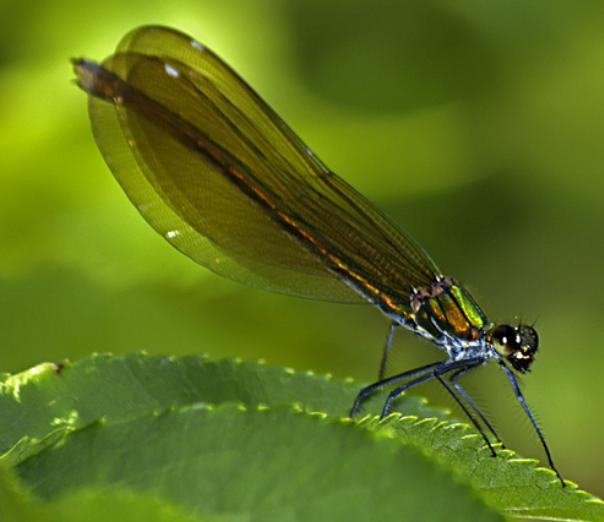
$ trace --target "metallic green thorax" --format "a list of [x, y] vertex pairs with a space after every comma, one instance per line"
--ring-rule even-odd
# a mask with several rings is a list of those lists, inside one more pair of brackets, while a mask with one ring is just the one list
[[441, 338], [445, 333], [457, 338], [469, 341], [477, 340], [481, 333], [490, 325], [484, 313], [467, 290], [450, 278], [440, 278], [428, 289], [418, 289], [411, 299], [411, 305], [416, 324], [425, 330], [436, 339]]

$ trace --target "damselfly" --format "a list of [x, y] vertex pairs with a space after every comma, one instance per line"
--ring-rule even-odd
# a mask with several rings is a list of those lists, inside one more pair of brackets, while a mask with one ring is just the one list
[[[464, 373], [492, 360], [502, 369], [541, 442], [550, 465], [564, 486], [542, 433], [520, 390], [515, 374], [528, 372], [538, 347], [538, 335], [532, 326], [521, 324], [514, 326], [492, 323], [463, 286], [441, 272], [420, 245], [390, 221], [364, 197], [327, 168], [259, 96], [234, 71], [204, 45], [174, 29], [147, 25], [124, 36], [115, 53], [99, 64], [83, 58], [73, 60], [79, 86], [89, 94], [89, 112], [96, 141], [112, 172], [142, 216], [170, 243], [193, 260], [219, 274], [256, 287], [309, 298], [342, 302], [369, 302], [381, 310], [391, 321], [377, 382], [360, 391], [349, 415], [354, 416], [366, 396], [384, 387], [394, 385], [383, 406], [382, 417], [387, 414], [392, 400], [413, 386], [432, 379], [438, 380], [457, 402], [495, 455], [494, 447], [482, 426], [500, 441], [490, 422], [458, 381]], [[403, 327], [443, 349], [447, 359], [390, 377], [384, 375], [385, 362], [395, 328]]]

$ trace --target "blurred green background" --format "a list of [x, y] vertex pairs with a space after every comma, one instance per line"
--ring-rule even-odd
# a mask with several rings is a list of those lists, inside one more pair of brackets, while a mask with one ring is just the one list
[[[258, 91], [329, 166], [380, 206], [422, 243], [445, 272], [465, 281], [492, 319], [537, 321], [542, 345], [532, 374], [523, 379], [529, 403], [536, 411], [563, 474], [596, 493], [604, 494], [602, 429], [604, 348], [602, 273], [604, 258], [604, 181], [604, 4], [600, 1], [425, 0], [390, 2], [305, 0], [145, 2], [3, 1], [0, 13], [0, 371], [17, 371], [45, 360], [82, 357], [94, 351], [122, 353], [144, 350], [153, 354], [209, 353], [212, 357], [237, 356], [368, 381], [375, 377], [388, 321], [370, 306], [338, 305], [301, 300], [254, 290], [215, 276], [176, 252], [142, 220], [112, 177], [92, 139], [84, 94], [71, 83], [70, 57], [84, 55], [98, 60], [111, 53], [121, 36], [138, 24], [159, 23], [178, 27], [214, 49]], [[494, 368], [483, 368], [467, 379], [479, 402], [491, 414], [509, 446], [528, 456], [542, 457], [541, 449], [502, 375]], [[395, 339], [393, 370], [404, 370], [442, 357], [439, 351], [401, 331]], [[419, 390], [438, 404], [454, 405], [434, 383]]]

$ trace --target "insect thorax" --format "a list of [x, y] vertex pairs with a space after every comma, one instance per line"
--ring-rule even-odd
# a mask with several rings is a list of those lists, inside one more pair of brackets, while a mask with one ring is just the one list
[[429, 340], [445, 350], [451, 359], [460, 359], [468, 357], [488, 356], [489, 348], [485, 335], [493, 326], [471, 295], [468, 290], [451, 278], [438, 276], [430, 288], [423, 288], [415, 289], [409, 300], [409, 311], [394, 319], [402, 326]]

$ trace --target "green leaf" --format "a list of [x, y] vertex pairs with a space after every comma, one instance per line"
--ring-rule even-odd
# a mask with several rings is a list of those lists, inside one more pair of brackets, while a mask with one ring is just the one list
[[[209, 361], [199, 357], [171, 358], [149, 357], [140, 354], [122, 357], [94, 356], [63, 367], [47, 363], [22, 373], [0, 379], [0, 421], [5, 428], [0, 433], [0, 448], [5, 451], [4, 461], [16, 464], [62, 440], [65, 431], [82, 428], [100, 419], [110, 423], [127, 421], [156, 411], [196, 404], [242, 403], [249, 406], [264, 404], [272, 407], [296, 403], [308, 411], [323, 412], [338, 419], [344, 417], [361, 385], [346, 381], [335, 381], [328, 377], [237, 361]], [[446, 418], [441, 410], [430, 408], [419, 397], [407, 396], [398, 402], [399, 409], [409, 415], [392, 417], [380, 423], [369, 415], [358, 425], [364, 429], [389, 433], [407, 444], [416, 446], [426, 456], [453, 470], [464, 482], [472, 484], [493, 507], [512, 516], [573, 520], [604, 520], [604, 506], [600, 500], [578, 489], [571, 483], [563, 490], [551, 471], [535, 468], [535, 461], [520, 458], [512, 452], [499, 450], [499, 458], [492, 458], [479, 437], [465, 425], [439, 422], [435, 417]], [[374, 413], [381, 407], [381, 397], [375, 396], [365, 410]]]
[[575, 483], [567, 481], [567, 487], [563, 489], [553, 470], [536, 467], [537, 460], [522, 458], [512, 451], [499, 449], [497, 458], [493, 458], [479, 435], [473, 432], [464, 424], [441, 422], [435, 419], [421, 419], [392, 415], [384, 422], [378, 423], [374, 420], [367, 422], [368, 427], [381, 430], [387, 425], [393, 428], [399, 438], [416, 446], [429, 456], [452, 468], [467, 482], [480, 490], [489, 504], [510, 515], [524, 519], [595, 521], [604, 520], [604, 502], [584, 491], [578, 490]]
[[[136, 354], [126, 356], [96, 355], [71, 364], [43, 363], [27, 371], [12, 376], [6, 375], [0, 382], [0, 425], [5, 427], [0, 432], [0, 454], [12, 449], [9, 462], [17, 462], [30, 452], [29, 440], [46, 439], [49, 444], [62, 430], [84, 426], [102, 417], [108, 420], [124, 419], [177, 405], [182, 406], [199, 402], [216, 404], [234, 402], [250, 405], [265, 404], [269, 405], [302, 403], [311, 410], [322, 411], [338, 416], [346, 416], [361, 385], [349, 381], [334, 381], [328, 376], [318, 376], [310, 372], [296, 374], [293, 370], [231, 360], [211, 361], [195, 356], [179, 358], [155, 357]], [[444, 410], [427, 407], [424, 399], [414, 396], [407, 396], [398, 401], [397, 406], [401, 411], [422, 417], [445, 417]], [[367, 410], [377, 412], [381, 401], [376, 397], [367, 403]]]
[[51, 499], [83, 486], [101, 487], [107, 484], [144, 492], [152, 491], [194, 512], [200, 508], [211, 514], [228, 515], [265, 522], [291, 520], [365, 521], [370, 520], [501, 520], [500, 516], [488, 509], [475, 491], [457, 482], [446, 468], [435, 464], [411, 446], [405, 446], [386, 432], [367, 430], [350, 421], [297, 411], [285, 407], [273, 409], [226, 405], [214, 409], [200, 404], [116, 423], [98, 422], [88, 427], [65, 433], [61, 442], [25, 460], [16, 468], [19, 475], [41, 497]]

